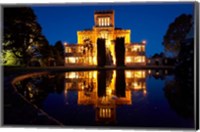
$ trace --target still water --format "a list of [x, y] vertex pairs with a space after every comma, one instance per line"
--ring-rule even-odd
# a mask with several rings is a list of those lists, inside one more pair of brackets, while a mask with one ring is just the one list
[[181, 79], [167, 70], [107, 70], [101, 71], [90, 71], [50, 73], [34, 76], [18, 81], [15, 85], [19, 93], [26, 97], [31, 103], [36, 105], [51, 116], [60, 122], [65, 125], [94, 126], [102, 125], [105, 126], [115, 126], [138, 127], [175, 128], [194, 128], [193, 96], [192, 89], [188, 92], [186, 82], [183, 84], [177, 81]]

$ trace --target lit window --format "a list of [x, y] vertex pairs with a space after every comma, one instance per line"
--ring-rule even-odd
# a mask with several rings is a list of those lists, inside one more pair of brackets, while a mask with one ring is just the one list
[[137, 49], [138, 48], [134, 47], [133, 46], [132, 51], [137, 51]]
[[135, 76], [137, 78], [144, 78], [145, 76], [145, 72], [143, 71], [135, 71], [134, 77]]
[[108, 16], [108, 25], [110, 25], [110, 18]]
[[68, 63], [68, 59], [69, 58], [65, 57], [65, 63]]
[[71, 53], [71, 48], [70, 47], [66, 47], [65, 49], [66, 53]]
[[132, 78], [133, 76], [132, 77], [132, 72], [131, 71], [127, 71], [125, 72], [126, 78]]
[[130, 57], [126, 57], [126, 62], [128, 63], [132, 62], [132, 58]]
[[145, 62], [145, 57], [143, 56], [139, 56], [135, 57], [135, 62]]
[[103, 19], [102, 17], [102, 26], [104, 26], [105, 22], [104, 24], [105, 20], [104, 17]]
[[145, 51], [145, 47], [143, 45], [142, 47], [142, 51], [144, 52]]
[[76, 63], [76, 58], [74, 57], [69, 57], [68, 60], [69, 58], [69, 63]]
[[73, 78], [71, 79], [76, 78], [78, 77], [77, 73], [73, 72], [71, 72], [68, 74], [68, 78]]
[[99, 17], [98, 22], [99, 27], [101, 24], [101, 19]]

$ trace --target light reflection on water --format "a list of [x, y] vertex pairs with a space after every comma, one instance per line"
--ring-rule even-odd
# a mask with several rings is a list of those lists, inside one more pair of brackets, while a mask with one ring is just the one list
[[69, 125], [113, 125], [143, 127], [193, 127], [193, 117], [185, 118], [176, 113], [176, 110], [171, 109], [170, 105], [166, 97], [164, 89], [167, 82], [174, 80], [174, 75], [171, 75], [169, 70], [118, 70], [103, 70], [101, 71], [89, 71], [75, 72], [55, 73], [51, 73], [47, 75], [33, 77], [19, 81], [16, 85], [20, 93], [24, 95], [27, 99], [41, 108], [55, 118], [64, 124]]

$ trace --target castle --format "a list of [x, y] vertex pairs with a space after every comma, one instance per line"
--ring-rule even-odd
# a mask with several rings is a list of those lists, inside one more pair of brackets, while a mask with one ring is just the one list
[[113, 10], [108, 10], [106, 11], [95, 11], [94, 16], [94, 25], [92, 29], [88, 29], [80, 31], [77, 31], [77, 44], [69, 44], [65, 43], [65, 65], [86, 65], [84, 66], [90, 65], [94, 65], [94, 66], [98, 65], [98, 49], [97, 40], [100, 39], [104, 39], [105, 45], [105, 51], [106, 65], [116, 65], [116, 60], [117, 60], [115, 51], [116, 41], [117, 38], [123, 38], [124, 40], [125, 53], [124, 58], [124, 64], [127, 65], [146, 65], [146, 55], [145, 53], [146, 43], [147, 42], [143, 41], [139, 43], [131, 43], [131, 39], [130, 34], [131, 34], [131, 30], [118, 28], [115, 27], [114, 12]]

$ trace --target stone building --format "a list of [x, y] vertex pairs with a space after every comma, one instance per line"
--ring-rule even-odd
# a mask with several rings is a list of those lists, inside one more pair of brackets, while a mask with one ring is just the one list
[[116, 65], [115, 42], [116, 38], [124, 38], [125, 52], [125, 56], [124, 60], [125, 65], [146, 65], [146, 58], [145, 51], [146, 43], [145, 41], [138, 43], [131, 43], [131, 30], [118, 28], [115, 27], [114, 12], [113, 10], [109, 10], [107, 11], [96, 11], [94, 14], [94, 25], [92, 29], [88, 29], [80, 31], [77, 31], [77, 44], [69, 44], [65, 43], [65, 65], [97, 65], [97, 40], [100, 39], [105, 39], [106, 56], [106, 60], [110, 61], [109, 62], [108, 65]]

